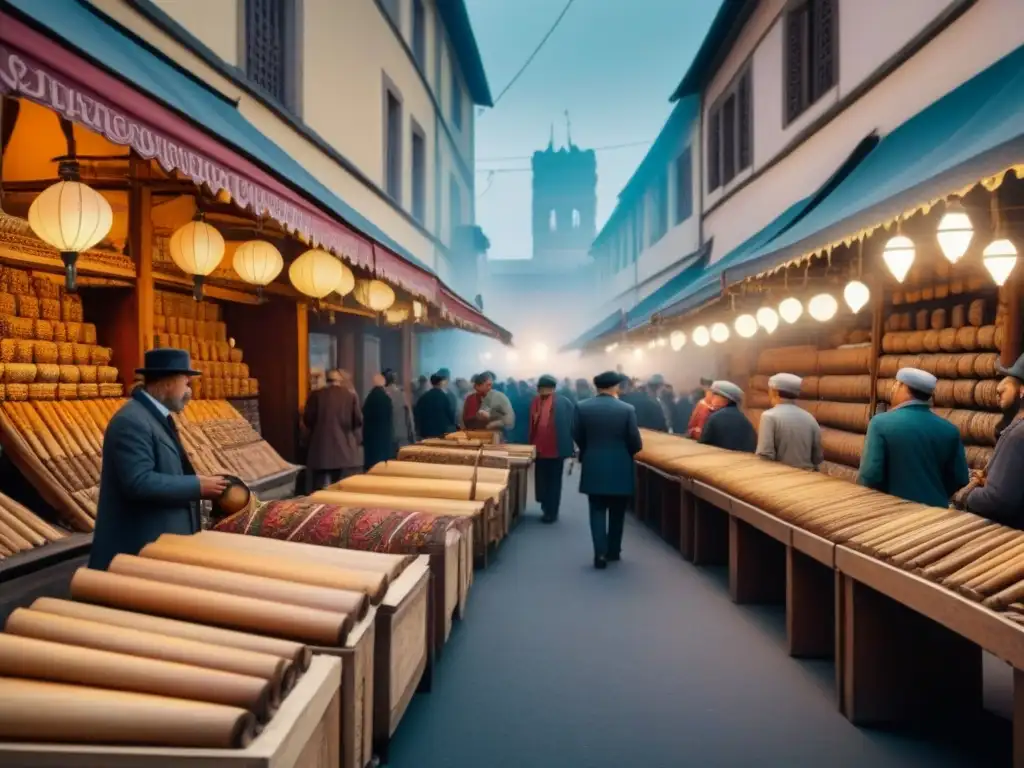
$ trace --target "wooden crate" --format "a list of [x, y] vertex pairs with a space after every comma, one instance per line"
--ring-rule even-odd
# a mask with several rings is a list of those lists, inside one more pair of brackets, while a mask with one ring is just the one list
[[342, 660], [318, 655], [261, 734], [245, 749], [229, 750], [46, 744], [0, 743], [0, 765], [22, 768], [169, 768], [338, 768], [341, 750], [340, 725]]

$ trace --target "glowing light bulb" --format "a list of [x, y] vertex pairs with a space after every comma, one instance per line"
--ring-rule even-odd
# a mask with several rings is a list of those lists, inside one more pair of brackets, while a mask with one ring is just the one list
[[950, 263], [955, 264], [966, 253], [974, 234], [973, 226], [970, 218], [959, 202], [954, 201], [947, 205], [946, 211], [939, 223], [937, 229], [937, 240], [944, 255]]
[[803, 307], [800, 301], [792, 297], [784, 299], [780, 304], [778, 312], [782, 319], [791, 324], [795, 323], [800, 317], [803, 311]]
[[724, 323], [720, 322], [713, 324], [710, 330], [711, 339], [717, 343], [723, 343], [729, 339], [730, 334], [728, 326]]
[[756, 314], [756, 319], [759, 325], [766, 330], [767, 334], [772, 334], [779, 325], [779, 316], [777, 312], [770, 307], [761, 307]]
[[743, 314], [736, 318], [734, 325], [736, 331], [742, 338], [750, 338], [756, 334], [759, 326], [757, 321], [753, 315], [749, 314]]
[[680, 351], [686, 343], [686, 334], [681, 331], [674, 331], [670, 334], [669, 341], [672, 351]]
[[902, 283], [906, 277], [914, 261], [915, 255], [915, 247], [913, 241], [903, 235], [896, 235], [886, 243], [883, 253], [883, 258], [889, 270], [898, 282]]
[[694, 329], [691, 334], [691, 337], [694, 343], [701, 347], [704, 347], [708, 345], [711, 339], [710, 333], [707, 327], [702, 325]]
[[870, 291], [864, 283], [858, 280], [852, 280], [844, 287], [844, 299], [851, 310], [855, 313], [859, 312], [868, 302], [870, 298]]
[[643, 358], [644, 352], [639, 346], [633, 349], [632, 355], [635, 360], [639, 360]]
[[1017, 249], [1009, 239], [998, 239], [989, 244], [983, 252], [983, 262], [997, 286], [1003, 286], [1015, 267], [1017, 260]]
[[808, 302], [808, 311], [812, 318], [820, 322], [825, 322], [832, 319], [836, 314], [838, 310], [838, 302], [831, 294], [823, 293], [815, 296]]
[[658, 347], [664, 347], [667, 345], [668, 341], [664, 336], [657, 338], [656, 343]]

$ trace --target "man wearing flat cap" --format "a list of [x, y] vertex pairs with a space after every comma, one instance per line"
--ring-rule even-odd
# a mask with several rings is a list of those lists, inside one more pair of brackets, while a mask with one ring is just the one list
[[558, 382], [552, 375], [542, 375], [537, 384], [537, 395], [530, 401], [528, 419], [528, 442], [536, 447], [537, 456], [534, 468], [535, 494], [542, 511], [542, 522], [549, 524], [557, 521], [560, 504], [564, 462], [574, 454], [573, 435], [574, 403], [556, 391]]
[[704, 391], [704, 397], [695, 404], [686, 427], [686, 436], [692, 439], [699, 440], [704, 426], [714, 409], [711, 388], [713, 380], [702, 376], [700, 384]]
[[938, 507], [948, 507], [950, 498], [971, 480], [959, 429], [930, 410], [930, 400], [937, 383], [936, 376], [915, 368], [902, 368], [897, 373], [890, 401], [890, 410], [871, 419], [865, 440], [858, 477], [859, 484], [911, 501]]
[[605, 569], [608, 562], [620, 560], [625, 513], [634, 492], [634, 456], [643, 448], [634, 408], [618, 399], [619, 386], [623, 376], [610, 370], [593, 378], [598, 395], [579, 403], [576, 407], [573, 432], [574, 440], [579, 449], [581, 467], [580, 492], [588, 496], [595, 569]]
[[967, 487], [959, 496], [963, 507], [968, 511], [1005, 525], [1019, 528], [1024, 527], [1024, 448], [1024, 430], [1021, 426], [1024, 416], [1020, 411], [1020, 404], [1024, 396], [1024, 354], [1009, 368], [998, 366], [999, 373], [1004, 376], [997, 387], [1004, 412], [1010, 412], [1016, 409], [1017, 413], [1000, 432], [995, 449], [986, 469], [974, 475]]
[[98, 512], [89, 565], [95, 569], [106, 569], [113, 558], [120, 553], [136, 555], [146, 545], [165, 533], [189, 535], [200, 531], [199, 500], [218, 498], [228, 486], [224, 476], [197, 476], [181, 443], [172, 414], [183, 411], [191, 396], [189, 378], [200, 374], [192, 369], [188, 351], [163, 347], [145, 353], [144, 368], [136, 370], [143, 378], [143, 385], [135, 389], [127, 403], [111, 418], [104, 436]]
[[765, 459], [782, 463], [801, 469], [817, 470], [823, 459], [820, 428], [814, 417], [795, 403], [800, 393], [802, 379], [794, 374], [779, 373], [769, 378], [769, 397], [772, 407], [762, 414], [758, 430], [756, 454]]
[[757, 445], [757, 436], [754, 427], [739, 407], [743, 397], [743, 393], [740, 387], [730, 381], [713, 381], [710, 388], [712, 412], [705, 423], [698, 442], [730, 450], [753, 453]]

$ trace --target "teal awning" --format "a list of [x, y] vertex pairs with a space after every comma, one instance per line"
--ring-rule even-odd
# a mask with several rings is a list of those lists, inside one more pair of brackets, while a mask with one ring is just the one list
[[593, 326], [567, 345], [563, 346], [560, 351], [569, 351], [582, 349], [603, 337], [621, 331], [625, 329], [625, 315], [622, 310], [616, 310], [612, 314]]
[[742, 279], [903, 213], [908, 208], [946, 195], [1024, 161], [1024, 45], [926, 108], [884, 137], [874, 151], [806, 217], [779, 238], [762, 246], [729, 278]]
[[661, 310], [676, 303], [699, 278], [703, 277], [707, 258], [712, 244], [709, 242], [684, 260], [690, 262], [687, 266], [626, 313], [626, 329], [632, 330], [648, 323]]

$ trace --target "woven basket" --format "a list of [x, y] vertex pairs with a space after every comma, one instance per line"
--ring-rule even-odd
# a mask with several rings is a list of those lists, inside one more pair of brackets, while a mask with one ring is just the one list
[[33, 400], [55, 400], [57, 397], [57, 389], [58, 385], [55, 383], [34, 383], [28, 385], [28, 399]]
[[257, 378], [249, 378], [249, 392], [251, 396], [255, 396], [259, 394], [259, 384]]
[[81, 342], [87, 344], [97, 344], [97, 330], [95, 325], [91, 323], [82, 323], [82, 335]]
[[973, 469], [985, 469], [990, 461], [993, 451], [992, 447], [976, 446], [965, 446], [965, 452], [969, 467]]
[[17, 316], [30, 319], [38, 319], [40, 315], [40, 310], [39, 301], [36, 296], [27, 294], [21, 294], [16, 296]]
[[69, 365], [74, 363], [74, 347], [75, 345], [70, 342], [66, 342], [62, 343], [57, 343], [58, 355], [58, 363], [62, 365]]
[[179, 322], [182, 335], [195, 336], [197, 335], [196, 330], [195, 320], [191, 318], [186, 318]]
[[33, 337], [37, 340], [46, 341], [48, 342], [53, 340], [53, 325], [49, 320], [39, 319], [34, 321]]
[[23, 363], [32, 363], [34, 352], [34, 341], [29, 340], [17, 339], [15, 345], [14, 362]]
[[866, 374], [869, 370], [871, 351], [869, 347], [863, 346], [819, 351], [817, 359], [818, 370], [822, 374]]
[[973, 353], [968, 353], [959, 356], [957, 363], [957, 375], [962, 378], [974, 376], [975, 364], [979, 354]]
[[98, 383], [98, 368], [94, 365], [79, 365], [80, 383]]
[[957, 330], [955, 341], [956, 346], [961, 350], [970, 351], [974, 350], [978, 348], [978, 328], [971, 326], [966, 326]]
[[62, 321], [57, 321], [52, 323], [53, 333], [53, 341], [58, 342], [67, 342], [67, 325]]
[[160, 316], [168, 314], [165, 310], [164, 294], [160, 291], [155, 291], [153, 298], [154, 314]]
[[57, 400], [72, 400], [77, 399], [77, 384], [71, 383], [58, 383], [57, 388]]
[[77, 385], [78, 391], [78, 397], [81, 399], [98, 398], [99, 394], [98, 384], [92, 383], [82, 383]]
[[71, 295], [67, 295], [62, 298], [62, 319], [66, 322], [76, 322], [81, 323], [83, 319], [82, 303], [80, 297]]
[[863, 449], [864, 439], [863, 435], [827, 428], [822, 428], [821, 433], [823, 452], [827, 460], [853, 467], [859, 467], [860, 459]]
[[92, 346], [90, 350], [90, 363], [96, 365], [105, 366], [109, 364], [112, 358], [112, 349], [110, 348], [98, 346]]
[[36, 365], [31, 363], [5, 363], [4, 368], [4, 382], [10, 384], [27, 384], [31, 383], [35, 380], [37, 369]]
[[73, 343], [77, 343], [81, 342], [82, 336], [82, 323], [77, 321], [65, 321], [66, 333], [66, 341]]
[[114, 397], [123, 397], [124, 393], [123, 383], [102, 383], [98, 385], [99, 396], [107, 398]]
[[220, 362], [228, 362], [230, 359], [230, 353], [231, 349], [229, 345], [226, 341], [218, 341], [216, 347], [217, 356], [216, 360]]
[[179, 334], [179, 318], [172, 316], [168, 316], [166, 320], [166, 329], [169, 334]]
[[[243, 350], [237, 347], [229, 348], [229, 358], [230, 362], [237, 363], [241, 363], [243, 360]], [[794, 371], [787, 371], [793, 373], [797, 373], [797, 375], [802, 375]]]
[[58, 323], [61, 319], [61, 304], [59, 299], [53, 298], [42, 298], [40, 301], [40, 318]]
[[91, 360], [91, 346], [84, 344], [73, 344], [74, 363], [80, 365], [89, 365]]
[[930, 322], [929, 327], [931, 330], [940, 331], [946, 327], [947, 314], [945, 309], [940, 308], [933, 311], [930, 316]]
[[20, 317], [15, 317], [10, 319], [10, 333], [6, 335], [12, 338], [31, 340], [34, 336], [35, 327], [33, 319]]
[[2, 339], [0, 342], [0, 362], [14, 362], [16, 349], [16, 340], [12, 339]]
[[248, 365], [244, 363], [237, 363], [237, 375], [242, 378], [250, 378], [250, 370]]
[[193, 378], [190, 383], [190, 387], [192, 394], [192, 399], [197, 400], [204, 398], [203, 383], [201, 379], [197, 378]]
[[55, 364], [46, 364], [36, 364], [36, 372], [35, 381], [43, 383], [57, 383], [60, 378], [60, 366]]
[[24, 401], [28, 399], [29, 384], [13, 383], [5, 383], [5, 390], [6, 400], [11, 401]]
[[74, 365], [63, 364], [59, 366], [59, 380], [61, 383], [76, 384], [81, 381], [81, 374], [78, 366]]
[[104, 365], [97, 367], [97, 382], [101, 384], [108, 384], [117, 382], [118, 374], [117, 368], [109, 366]]
[[957, 407], [970, 409], [974, 408], [976, 404], [975, 393], [980, 382], [969, 379], [963, 380], [956, 380], [952, 382], [952, 395], [953, 405]]
[[166, 332], [167, 328], [167, 318], [162, 315], [154, 315], [154, 332]]
[[871, 378], [868, 374], [860, 376], [823, 376], [818, 378], [817, 396], [823, 400], [843, 402], [864, 402], [870, 399]]
[[997, 367], [999, 363], [999, 356], [995, 353], [983, 353], [977, 355], [973, 367], [974, 373], [977, 378], [995, 378], [998, 374]]
[[[745, 408], [764, 409], [771, 407], [768, 393], [758, 390], [749, 390], [746, 394], [744, 401]], [[248, 391], [248, 386], [245, 387]]]
[[755, 374], [749, 377], [748, 391], [758, 390], [759, 391], [768, 391], [768, 386], [769, 376], [762, 374]]
[[928, 309], [921, 309], [916, 312], [914, 322], [916, 332], [917, 331], [926, 331], [929, 327], [930, 315]]
[[993, 379], [986, 379], [978, 382], [974, 392], [974, 397], [975, 403], [978, 407], [988, 409], [999, 409], [999, 398], [997, 390], [999, 382]]
[[50, 341], [36, 341], [33, 345], [33, 361], [37, 363], [42, 363], [57, 364], [59, 355], [57, 343]]
[[983, 324], [985, 312], [985, 302], [982, 298], [970, 302], [967, 312], [967, 320], [970, 325], [978, 327]]
[[20, 295], [28, 295], [32, 293], [30, 276], [26, 271], [14, 268], [5, 268], [6, 270], [8, 291], [13, 294]]
[[814, 414], [820, 425], [851, 432], [862, 433], [866, 432], [870, 415], [870, 406], [866, 404], [819, 401]]
[[222, 322], [216, 322], [214, 325], [214, 339], [216, 342], [225, 343], [227, 342], [227, 332], [226, 323]]
[[977, 344], [979, 348], [986, 349], [995, 349], [996, 327], [990, 325], [978, 328], [977, 333]]
[[59, 283], [44, 277], [34, 277], [32, 283], [35, 295], [41, 299], [52, 300], [58, 300], [58, 305], [61, 294], [61, 287]]
[[16, 299], [14, 295], [6, 292], [0, 292], [0, 315], [16, 315]]

